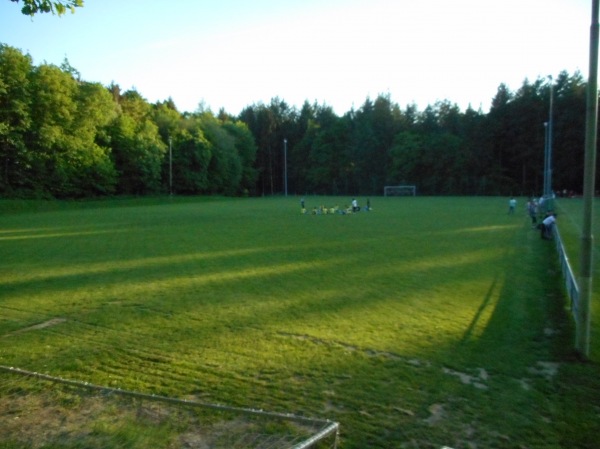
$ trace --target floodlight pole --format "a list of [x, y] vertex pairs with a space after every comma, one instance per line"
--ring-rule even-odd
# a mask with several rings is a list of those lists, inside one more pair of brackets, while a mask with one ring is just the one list
[[553, 117], [553, 80], [552, 76], [549, 76], [550, 84], [549, 117], [547, 127], [547, 174], [545, 192], [544, 191], [546, 210], [548, 211], [553, 209], [552, 176], [552, 151]]
[[548, 186], [548, 122], [544, 122], [544, 158], [543, 179], [543, 183], [542, 196], [544, 200], [547, 198]]
[[283, 142], [284, 144], [284, 187], [285, 195], [287, 198], [288, 194], [287, 175], [287, 139], [284, 138]]
[[577, 304], [576, 317], [576, 349], [582, 358], [587, 359], [589, 355], [590, 321], [590, 306], [592, 290], [592, 259], [593, 241], [592, 226], [595, 179], [598, 103], [598, 84], [599, 14], [599, 0], [592, 0], [592, 13], [590, 31], [590, 49], [589, 74], [587, 91], [585, 150], [584, 181], [584, 208], [581, 241], [579, 286], [580, 290], [579, 304]]
[[169, 192], [171, 197], [173, 193], [172, 186], [172, 139], [173, 138], [169, 137]]

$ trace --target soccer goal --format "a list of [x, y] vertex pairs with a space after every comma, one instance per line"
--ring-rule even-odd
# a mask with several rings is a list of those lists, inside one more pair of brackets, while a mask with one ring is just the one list
[[399, 185], [397, 186], [384, 186], [384, 196], [416, 196], [416, 185]]
[[70, 380], [0, 365], [0, 436], [11, 443], [9, 447], [113, 447], [109, 443], [124, 439], [118, 435], [125, 434], [132, 443], [144, 441], [157, 447], [187, 447], [223, 449], [241, 448], [248, 449], [292, 449], [325, 448], [338, 449], [339, 424], [333, 421], [283, 413], [199, 402], [189, 398], [182, 399], [95, 385], [83, 381]]

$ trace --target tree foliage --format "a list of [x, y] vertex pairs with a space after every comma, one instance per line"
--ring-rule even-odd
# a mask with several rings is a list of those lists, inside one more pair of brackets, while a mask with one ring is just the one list
[[30, 163], [25, 134], [31, 125], [31, 108], [32, 96], [30, 79], [33, 69], [31, 57], [22, 54], [16, 49], [2, 45], [0, 49], [0, 159], [1, 163], [0, 172], [0, 190], [10, 194], [15, 191], [21, 190], [26, 185]]
[[21, 12], [25, 15], [33, 16], [39, 13], [49, 13], [59, 15], [59, 16], [64, 14], [68, 11], [74, 13], [76, 7], [83, 7], [84, 3], [84, 0], [64, 0], [60, 1], [44, 0], [10, 0], [17, 3], [21, 2], [22, 4]]
[[402, 109], [386, 95], [366, 99], [363, 105], [340, 116], [329, 106], [305, 102], [299, 110], [279, 98], [248, 106], [236, 118], [221, 110], [216, 116], [203, 106], [193, 113], [180, 113], [171, 98], [151, 105], [137, 90], [121, 91], [118, 85], [103, 86], [82, 80], [80, 74], [66, 59], [60, 67], [49, 64], [34, 66], [30, 57], [11, 47], [0, 44], [0, 195], [13, 196], [83, 197], [112, 194], [141, 195], [168, 192], [179, 194], [280, 195], [286, 187], [291, 194], [380, 195], [385, 185], [414, 184], [422, 195], [537, 195], [542, 194], [545, 136], [544, 122], [548, 122], [551, 90], [553, 97], [553, 185], [556, 190], [582, 191], [586, 85], [580, 74], [561, 73], [554, 79], [526, 80], [514, 93], [501, 83], [486, 114], [469, 108], [464, 112], [450, 101], [440, 101], [420, 111], [413, 104]]
[[59, 67], [48, 64], [33, 66], [30, 57], [9, 46], [0, 45], [0, 194], [7, 196], [33, 196], [71, 198], [113, 194], [142, 195], [171, 191], [184, 194], [221, 194], [232, 195], [247, 194], [254, 189], [256, 178], [254, 137], [245, 124], [228, 118], [218, 119], [208, 111], [194, 114], [180, 114], [171, 100], [152, 105], [135, 90], [122, 92], [118, 85], [103, 86], [82, 81], [78, 72], [66, 61]]
[[115, 168], [119, 174], [117, 192], [123, 194], [132, 194], [139, 195], [159, 192], [162, 188], [161, 175], [162, 163], [167, 146], [160, 136], [158, 127], [152, 119], [152, 107], [137, 91], [133, 90], [118, 95], [118, 113], [109, 128], [109, 134], [112, 150], [112, 158]]
[[547, 79], [525, 80], [517, 92], [511, 92], [504, 83], [500, 85], [487, 114], [468, 108], [463, 112], [453, 103], [443, 100], [420, 111], [412, 104], [402, 110], [385, 94], [373, 99], [367, 98], [362, 106], [339, 117], [326, 106], [304, 104], [300, 110], [280, 108], [281, 100], [265, 105], [251, 106], [242, 112], [240, 119], [245, 121], [255, 136], [260, 156], [257, 167], [263, 178], [257, 185], [257, 191], [263, 195], [283, 192], [283, 180], [277, 175], [285, 170], [283, 158], [277, 156], [283, 136], [288, 136], [288, 153], [289, 191], [299, 194], [381, 195], [384, 185], [415, 184], [421, 194], [442, 195], [538, 195], [542, 194], [545, 136], [544, 123], [549, 120], [550, 86], [554, 91], [553, 125], [553, 188], [558, 191], [581, 192], [582, 184], [586, 84], [579, 73], [571, 75], [563, 71], [553, 82]]
[[28, 164], [26, 175], [27, 187], [32, 191], [59, 197], [81, 197], [98, 194], [112, 193], [114, 185], [114, 170], [109, 159], [109, 150], [97, 144], [96, 138], [99, 129], [108, 124], [114, 113], [110, 97], [103, 87], [95, 84], [77, 82], [71, 75], [52, 65], [42, 65], [33, 69], [30, 75], [32, 98], [30, 102], [31, 124], [24, 133], [27, 144]]

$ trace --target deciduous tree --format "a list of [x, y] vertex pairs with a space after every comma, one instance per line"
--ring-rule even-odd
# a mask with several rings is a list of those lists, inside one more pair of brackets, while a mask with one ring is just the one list
[[30, 155], [25, 140], [25, 135], [31, 124], [31, 91], [30, 75], [33, 69], [31, 57], [24, 55], [17, 49], [4, 45], [0, 45], [0, 192], [8, 193], [22, 189], [30, 183], [29, 162]]
[[152, 119], [152, 107], [137, 91], [131, 90], [119, 95], [119, 103], [120, 113], [110, 127], [112, 155], [118, 175], [118, 192], [128, 194], [138, 194], [155, 193], [161, 190], [161, 169], [167, 146], [160, 136], [158, 127]]

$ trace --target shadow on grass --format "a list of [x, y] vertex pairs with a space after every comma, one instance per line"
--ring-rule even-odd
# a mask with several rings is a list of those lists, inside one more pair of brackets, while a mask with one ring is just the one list
[[495, 293], [498, 287], [498, 281], [499, 273], [493, 280], [488, 291], [471, 322], [465, 331], [461, 341], [463, 344], [470, 340], [472, 336], [474, 330], [478, 325], [483, 313], [491, 304]]
[[[497, 301], [492, 305], [490, 299], [497, 288], [498, 276], [492, 281], [490, 288], [473, 320], [477, 321], [482, 311], [493, 305], [494, 310], [481, 336], [476, 340], [464, 337], [456, 349], [456, 359], [450, 364], [485, 367], [489, 376], [501, 379], [501, 394], [496, 395], [493, 404], [487, 411], [491, 419], [496, 413], [496, 421], [511, 435], [511, 440], [527, 445], [531, 440], [530, 434], [539, 433], [538, 443], [546, 447], [597, 448], [595, 437], [600, 431], [599, 409], [600, 397], [600, 369], [596, 363], [582, 364], [575, 360], [573, 327], [553, 242], [541, 241], [537, 232], [521, 230], [511, 243], [518, 251], [516, 256], [508, 253], [504, 264], [499, 269], [499, 276], [505, 278]], [[465, 337], [471, 337], [471, 329], [467, 328]]]
[[[538, 234], [508, 222], [495, 228], [475, 223], [467, 235], [494, 233], [492, 239], [455, 241], [441, 237], [464, 232], [441, 224], [415, 245], [393, 246], [395, 235], [381, 233], [388, 260], [380, 260], [363, 246], [374, 245], [378, 238], [355, 240], [352, 227], [362, 223], [347, 221], [306, 224], [299, 247], [277, 244], [276, 230], [267, 230], [262, 243], [235, 239], [229, 250], [200, 252], [191, 249], [126, 257], [112, 261], [64, 267], [45, 277], [16, 280], [0, 296], [0, 305], [9, 301], [14, 292], [46, 290], [33, 297], [40, 301], [50, 293], [58, 299], [56, 307], [37, 308], [34, 303], [21, 306], [42, 319], [52, 318], [48, 314], [64, 312], [66, 320], [55, 326], [18, 335], [2, 355], [32, 367], [76, 375], [101, 383], [166, 394], [191, 393], [220, 402], [333, 417], [341, 422], [346, 448], [470, 446], [471, 442], [479, 447], [586, 447], [598, 425], [585, 420], [584, 428], [573, 418], [591, 416], [573, 412], [578, 400], [597, 397], [596, 384], [582, 380], [584, 375], [597, 375], [596, 367], [572, 364], [565, 349], [570, 333], [552, 247], [539, 239]], [[489, 286], [481, 290], [480, 302], [464, 297], [465, 305], [449, 297], [459, 281], [468, 284], [489, 280]], [[459, 328], [442, 336], [429, 320], [433, 315]], [[403, 329], [411, 326], [420, 333], [420, 341], [404, 346], [397, 341], [411, 336]], [[323, 242], [325, 225], [338, 234]], [[576, 445], [565, 444], [574, 433], [579, 432]], [[594, 403], [581, 408], [593, 415]], [[467, 320], [454, 315], [470, 313]], [[118, 292], [132, 291], [120, 299]], [[419, 235], [417, 227], [406, 232]], [[99, 289], [112, 287], [109, 294]], [[558, 373], [547, 371], [556, 365]]]

